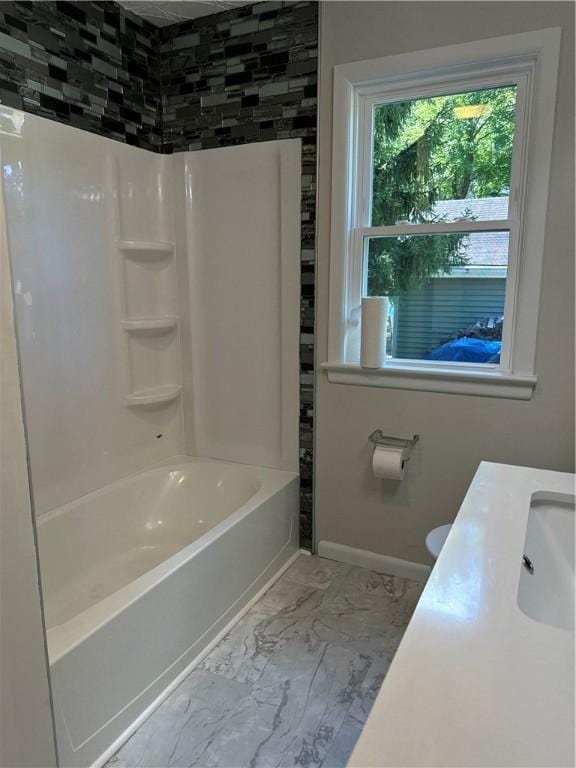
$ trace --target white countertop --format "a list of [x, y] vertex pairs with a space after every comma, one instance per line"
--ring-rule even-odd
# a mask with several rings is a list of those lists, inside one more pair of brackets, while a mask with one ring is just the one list
[[473, 766], [526, 767], [574, 766], [574, 633], [532, 620], [517, 606], [517, 594], [531, 495], [538, 490], [574, 494], [574, 475], [491, 463], [481, 463], [431, 575], [348, 765], [354, 768], [418, 766], [463, 767]]

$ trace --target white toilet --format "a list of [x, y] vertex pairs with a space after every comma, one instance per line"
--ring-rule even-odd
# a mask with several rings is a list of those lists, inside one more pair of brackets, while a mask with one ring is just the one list
[[451, 524], [446, 524], [432, 529], [427, 535], [425, 540], [426, 546], [431, 556], [436, 560], [439, 555], [451, 528]]

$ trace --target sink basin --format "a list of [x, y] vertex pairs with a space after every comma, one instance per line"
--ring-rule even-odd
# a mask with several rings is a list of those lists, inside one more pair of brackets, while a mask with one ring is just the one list
[[574, 631], [575, 571], [575, 495], [540, 491], [532, 494], [524, 548], [524, 560], [520, 564], [521, 571], [517, 599], [520, 609], [532, 619], [551, 626]]

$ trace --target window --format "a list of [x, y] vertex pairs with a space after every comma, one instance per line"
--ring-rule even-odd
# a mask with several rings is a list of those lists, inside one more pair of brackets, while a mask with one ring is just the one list
[[[335, 75], [329, 362], [324, 365], [331, 381], [529, 398], [536, 381], [534, 365], [539, 287], [541, 273], [559, 41], [556, 29], [336, 67]], [[360, 368], [360, 305], [363, 296], [389, 296], [386, 365], [375, 371]]]

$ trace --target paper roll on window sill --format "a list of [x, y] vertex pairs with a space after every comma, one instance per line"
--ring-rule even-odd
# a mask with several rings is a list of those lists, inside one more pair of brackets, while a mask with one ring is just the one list
[[378, 369], [384, 365], [386, 356], [386, 330], [388, 310], [388, 297], [366, 297], [362, 299], [361, 318], [361, 366], [365, 368]]

